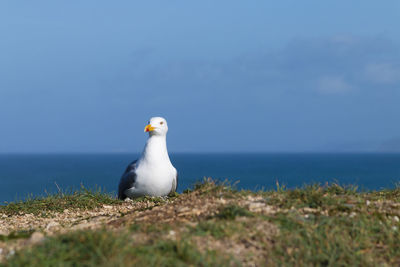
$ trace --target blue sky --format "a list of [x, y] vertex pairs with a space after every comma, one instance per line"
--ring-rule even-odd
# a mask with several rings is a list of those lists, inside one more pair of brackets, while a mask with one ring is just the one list
[[140, 152], [146, 139], [143, 128], [150, 116], [163, 116], [167, 118], [170, 130], [168, 138], [169, 151], [176, 152], [372, 152], [400, 151], [400, 68], [399, 1], [167, 1], [4, 1], [0, 2], [0, 153], [125, 152]]

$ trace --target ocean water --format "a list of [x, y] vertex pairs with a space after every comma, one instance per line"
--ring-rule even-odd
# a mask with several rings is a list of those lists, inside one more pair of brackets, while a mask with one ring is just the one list
[[[306, 183], [313, 183], [338, 182], [342, 184], [357, 184], [361, 189], [372, 190], [387, 188], [393, 188], [395, 184], [400, 182], [400, 154], [170, 154], [171, 160], [179, 172], [179, 183], [178, 188], [180, 192], [206, 177], [210, 177], [222, 180], [239, 181], [237, 187], [251, 190], [266, 189], [272, 189], [276, 187], [276, 180], [290, 188], [301, 186]], [[117, 188], [120, 177], [128, 164], [139, 155], [125, 154], [100, 154], [92, 155], [88, 154], [72, 155], [67, 155], [0, 155], [0, 203], [22, 199], [29, 195], [37, 196], [46, 194], [46, 192], [57, 192], [57, 187], [64, 189], [78, 189], [81, 184], [88, 188], [100, 187], [109, 192], [116, 193]]]

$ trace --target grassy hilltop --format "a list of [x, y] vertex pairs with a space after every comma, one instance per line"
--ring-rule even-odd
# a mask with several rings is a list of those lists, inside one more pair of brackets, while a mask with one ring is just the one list
[[225, 184], [207, 180], [180, 195], [168, 198], [144, 198], [131, 201], [120, 201], [104, 193], [83, 190], [69, 194], [61, 194], [0, 206], [0, 266], [159, 266], [264, 266], [268, 264], [272, 266], [290, 265], [299, 266], [307, 265], [326, 266], [340, 265], [361, 266], [400, 266], [400, 186], [394, 189], [370, 192], [357, 192], [356, 187], [343, 187], [336, 184], [322, 186], [316, 185], [290, 190], [278, 186], [276, 190], [263, 192], [237, 191]]

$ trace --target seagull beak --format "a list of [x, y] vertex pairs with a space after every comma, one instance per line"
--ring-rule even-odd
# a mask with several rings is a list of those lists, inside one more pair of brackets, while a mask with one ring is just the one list
[[148, 125], [144, 128], [144, 132], [150, 132], [154, 130], [155, 128], [150, 124]]

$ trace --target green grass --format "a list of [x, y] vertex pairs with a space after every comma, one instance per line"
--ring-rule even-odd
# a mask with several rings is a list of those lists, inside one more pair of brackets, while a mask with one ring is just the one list
[[236, 205], [229, 205], [221, 208], [216, 216], [219, 219], [234, 220], [236, 217], [241, 216], [246, 217], [250, 217], [255, 216], [251, 212], [244, 208]]
[[[247, 259], [259, 266], [400, 266], [400, 187], [376, 191], [359, 191], [356, 186], [343, 186], [336, 184], [316, 185], [306, 185], [300, 188], [290, 189], [280, 185], [274, 190], [258, 192], [240, 191], [232, 188], [226, 183], [220, 183], [210, 180], [206, 180], [183, 194], [174, 196], [177, 201], [173, 203], [162, 198], [141, 198], [134, 201], [151, 201], [162, 208], [180, 210], [174, 204], [185, 205], [185, 198], [192, 204], [197, 202], [206, 204], [214, 209], [211, 215], [194, 217], [191, 222], [174, 220], [164, 223], [156, 221], [130, 221], [127, 225], [116, 230], [105, 229], [73, 232], [48, 238], [42, 244], [20, 250], [2, 265], [7, 266], [185, 266], [236, 266]], [[10, 204], [0, 207], [0, 211], [7, 214], [32, 213], [40, 215], [49, 211], [61, 211], [67, 208], [92, 208], [107, 204], [121, 204], [119, 200], [100, 192], [83, 190], [67, 195], [57, 195]], [[245, 204], [250, 195], [257, 196], [257, 202], [272, 206], [276, 212], [266, 213], [250, 212]], [[28, 238], [31, 232], [16, 232], [6, 237], [0, 235], [0, 241], [10, 242], [19, 238]], [[198, 242], [206, 239], [218, 244], [205, 250]], [[231, 248], [236, 244], [242, 249], [250, 249], [241, 255], [235, 254]], [[225, 204], [217, 200], [222, 198], [231, 201]], [[169, 237], [172, 231], [174, 238]]]
[[104, 229], [99, 231], [80, 231], [54, 237], [47, 239], [43, 244], [16, 253], [4, 266], [42, 266], [40, 267], [52, 266], [161, 266], [228, 266], [231, 259], [218, 256], [215, 251], [207, 251], [203, 253], [199, 252], [196, 247], [188, 241], [182, 240], [177, 241], [169, 240], [153, 240], [143, 244], [137, 244], [129, 237], [129, 233], [124, 232], [120, 233], [114, 233]]
[[236, 183], [232, 184], [230, 181], [226, 180], [222, 181], [204, 177], [202, 181], [199, 181], [194, 184], [193, 189], [188, 189], [184, 190], [184, 193], [187, 194], [196, 191], [201, 195], [206, 195], [210, 194], [212, 195], [217, 193], [221, 193], [223, 192], [225, 197], [228, 197], [238, 193], [239, 192], [236, 188]]
[[387, 189], [380, 191], [370, 191], [358, 192], [356, 186], [344, 186], [335, 183], [322, 186], [318, 184], [308, 185], [290, 190], [278, 185], [277, 190], [273, 191], [259, 192], [266, 196], [266, 200], [268, 204], [279, 206], [281, 208], [303, 208], [326, 209], [332, 212], [350, 211], [355, 207], [365, 205], [366, 200], [400, 202], [400, 187], [397, 186], [393, 189]]
[[381, 266], [385, 263], [391, 266], [399, 265], [400, 261], [400, 236], [393, 223], [388, 220], [380, 220], [367, 214], [360, 214], [355, 218], [347, 216], [311, 216], [308, 220], [297, 214], [280, 214], [275, 217], [270, 218], [272, 222], [278, 223], [280, 230], [280, 234], [275, 240], [275, 244], [272, 251], [274, 256], [270, 259], [277, 265], [294, 266], [366, 266]]
[[103, 192], [99, 189], [95, 190], [90, 190], [83, 187], [79, 190], [67, 193], [60, 192], [56, 194], [50, 194], [44, 197], [28, 198], [26, 200], [9, 203], [0, 206], [0, 212], [9, 216], [11, 215], [26, 214], [33, 213], [31, 214], [46, 216], [48, 212], [61, 212], [66, 209], [92, 209], [100, 207], [104, 205], [109, 205], [122, 203], [122, 201], [118, 200], [114, 197], [108, 194]]
[[374, 191], [370, 192], [370, 198], [373, 200], [390, 200], [398, 202], [400, 202], [400, 183], [396, 183], [394, 189], [383, 189], [379, 191]]
[[12, 232], [7, 235], [0, 235], [0, 241], [8, 241], [18, 239], [25, 239], [30, 237], [34, 231], [35, 230], [20, 230], [22, 231]]
[[212, 236], [218, 239], [222, 239], [223, 238], [232, 236], [236, 233], [239, 233], [244, 230], [243, 225], [240, 223], [229, 221], [223, 221], [207, 220], [209, 221], [205, 221], [199, 222], [197, 226], [190, 229], [190, 232], [195, 235], [202, 236]]

